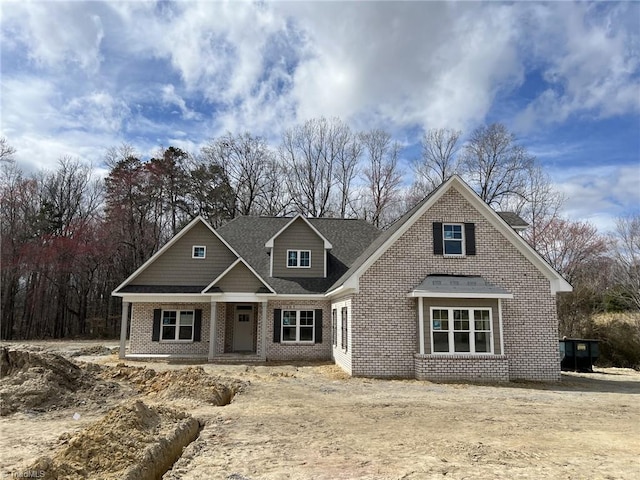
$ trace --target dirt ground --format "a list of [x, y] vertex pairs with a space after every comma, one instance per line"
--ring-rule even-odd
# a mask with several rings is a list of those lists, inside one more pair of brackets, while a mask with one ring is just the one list
[[[58, 352], [75, 362], [89, 362], [103, 367], [82, 367], [97, 378], [97, 385], [117, 383], [119, 388], [109, 387], [107, 398], [74, 398], [72, 403], [39, 410], [25, 409], [0, 417], [0, 477], [15, 475], [43, 455], [50, 455], [103, 419], [110, 409], [140, 399], [146, 404], [167, 406], [194, 416], [203, 426], [198, 438], [188, 446], [163, 479], [223, 479], [227, 480], [290, 479], [470, 479], [640, 479], [640, 372], [623, 369], [600, 369], [590, 374], [564, 373], [559, 384], [519, 383], [500, 385], [441, 384], [417, 381], [349, 378], [333, 365], [224, 366], [203, 364], [201, 370], [191, 365], [130, 362], [118, 367], [118, 357], [96, 347], [116, 348], [116, 343], [49, 342], [29, 347]], [[236, 393], [227, 406], [213, 406], [209, 395], [195, 395], [193, 385], [227, 385]], [[177, 391], [167, 388], [180, 372], [190, 369], [191, 387]], [[94, 392], [95, 387], [77, 390], [76, 397]], [[157, 380], [139, 380], [153, 375]]]

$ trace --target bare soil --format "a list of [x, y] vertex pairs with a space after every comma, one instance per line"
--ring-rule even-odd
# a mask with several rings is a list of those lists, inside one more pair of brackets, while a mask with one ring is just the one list
[[[93, 390], [80, 388], [70, 393], [71, 405], [39, 410], [17, 408], [16, 412], [0, 418], [0, 478], [32, 467], [38, 458], [53, 455], [107, 416], [112, 409], [140, 399], [151, 408], [161, 406], [195, 417], [203, 427], [197, 439], [189, 445], [163, 479], [186, 479], [423, 479], [427, 478], [540, 479], [640, 479], [640, 372], [626, 369], [596, 369], [595, 373], [563, 373], [561, 383], [512, 383], [505, 385], [442, 384], [409, 380], [378, 380], [347, 377], [334, 365], [303, 365], [233, 366], [127, 362], [122, 365], [114, 354], [73, 356], [73, 361], [89, 362], [80, 370], [91, 374], [96, 384], [112, 382], [118, 384], [104, 406], [83, 397]], [[73, 353], [93, 345], [54, 342], [40, 345], [44, 352], [56, 351], [70, 358]], [[223, 403], [229, 391], [235, 395], [227, 406], [214, 406]]]

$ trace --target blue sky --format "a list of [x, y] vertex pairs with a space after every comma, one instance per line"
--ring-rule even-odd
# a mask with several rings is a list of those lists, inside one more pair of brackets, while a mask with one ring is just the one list
[[444, 127], [460, 129], [467, 134], [481, 124], [502, 121], [543, 165], [567, 200], [564, 212], [570, 219], [589, 220], [604, 231], [612, 228], [614, 217], [640, 211], [640, 2], [573, 3], [423, 2], [110, 2], [83, 1], [1, 2], [1, 132], [17, 150], [16, 158], [24, 170], [54, 168], [59, 157], [72, 156], [94, 165], [102, 175], [105, 150], [127, 141], [145, 157], [170, 144], [196, 153], [205, 142], [226, 132], [249, 132], [267, 137], [275, 146], [283, 130], [309, 118], [338, 116], [356, 129], [384, 128], [405, 145], [405, 161], [415, 154], [417, 143], [424, 129]]

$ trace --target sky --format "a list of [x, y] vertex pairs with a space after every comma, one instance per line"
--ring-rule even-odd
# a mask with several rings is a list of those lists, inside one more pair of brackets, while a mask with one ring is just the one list
[[[105, 151], [127, 142], [147, 159], [162, 147], [175, 146], [195, 154], [210, 140], [228, 132], [260, 134], [276, 146], [283, 131], [312, 117], [339, 117], [355, 130], [385, 129], [404, 145], [403, 166], [415, 157], [423, 131], [432, 128], [455, 128], [468, 135], [479, 126], [501, 121], [549, 172], [555, 187], [566, 196], [564, 215], [571, 219], [591, 222], [604, 232], [613, 229], [615, 217], [640, 213], [640, 2], [548, 2], [282, 2], [20, 1], [0, 1], [0, 132], [16, 150], [15, 159], [24, 171], [55, 169], [59, 158], [71, 156], [91, 165], [103, 176]], [[411, 170], [405, 167], [405, 182], [411, 182]]]

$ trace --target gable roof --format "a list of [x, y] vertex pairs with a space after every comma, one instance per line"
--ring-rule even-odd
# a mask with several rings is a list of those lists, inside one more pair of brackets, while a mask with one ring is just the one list
[[454, 188], [473, 206], [499, 231], [532, 263], [550, 280], [552, 293], [573, 291], [571, 285], [556, 271], [521, 237], [516, 232], [513, 227], [478, 196], [458, 175], [454, 175], [433, 191], [420, 202], [394, 223], [365, 250], [352, 265], [329, 289], [329, 293], [340, 288], [357, 288], [359, 277], [384, 254], [389, 247], [403, 234], [434, 204], [448, 191]]
[[285, 225], [274, 235], [266, 241], [264, 246], [268, 248], [273, 248], [275, 239], [287, 229], [291, 225], [299, 219], [303, 221], [322, 239], [325, 249], [332, 249], [332, 245], [330, 241], [317, 230], [309, 220], [305, 218], [300, 214], [299, 214], [294, 217]]
[[327, 290], [348, 268], [381, 232], [371, 224], [363, 220], [324, 218], [303, 219], [323, 238], [333, 246], [327, 253], [327, 278], [286, 278], [269, 276], [270, 266], [269, 247], [266, 246], [268, 241], [274, 238], [298, 217], [264, 217], [240, 216], [220, 227], [217, 231], [228, 243], [233, 245], [241, 257], [247, 261], [270, 287], [279, 294], [324, 294]]
[[112, 294], [125, 292], [124, 288], [158, 258], [179, 240], [183, 237], [198, 224], [204, 224], [211, 232], [218, 239], [237, 257], [239, 257], [238, 253], [235, 250], [224, 238], [222, 238], [205, 219], [199, 216], [190, 221], [191, 222], [175, 235], [162, 247], [137, 269], [124, 281], [117, 287], [113, 290]]
[[508, 223], [511, 227], [517, 231], [523, 230], [527, 228], [529, 224], [517, 214], [513, 212], [507, 212], [496, 212], [500, 217]]
[[230, 272], [238, 265], [241, 264], [248, 268], [248, 269], [263, 285], [266, 290], [266, 292], [275, 294], [276, 293], [262, 277], [241, 257], [240, 257], [230, 265], [215, 279], [207, 286], [203, 289], [201, 293], [210, 293], [216, 288], [216, 284], [218, 283]]

